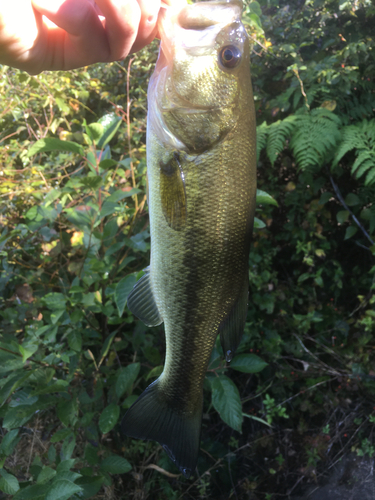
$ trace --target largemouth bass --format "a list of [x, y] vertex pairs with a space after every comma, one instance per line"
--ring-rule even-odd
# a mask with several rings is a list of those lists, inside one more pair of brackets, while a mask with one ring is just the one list
[[246, 319], [248, 296], [248, 260], [256, 197], [256, 152], [255, 121], [249, 61], [249, 41], [241, 21], [242, 0], [215, 0], [188, 5], [176, 12], [171, 8], [164, 10], [159, 21], [161, 48], [155, 70], [149, 83], [147, 141], [148, 196], [151, 234], [151, 264], [129, 295], [128, 304], [131, 311], [147, 325], [156, 326], [164, 322], [166, 338], [166, 356], [163, 374], [142, 393], [122, 421], [122, 432], [131, 437], [158, 441], [187, 478], [195, 468], [198, 456], [201, 428], [204, 378], [215, 340], [219, 333], [226, 360], [230, 361], [240, 341]]

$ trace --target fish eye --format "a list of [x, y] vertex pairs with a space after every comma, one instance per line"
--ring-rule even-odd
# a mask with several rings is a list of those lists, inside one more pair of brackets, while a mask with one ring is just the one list
[[240, 63], [241, 59], [241, 52], [235, 45], [229, 45], [222, 48], [219, 53], [219, 60], [221, 64], [224, 68], [231, 69], [235, 68]]

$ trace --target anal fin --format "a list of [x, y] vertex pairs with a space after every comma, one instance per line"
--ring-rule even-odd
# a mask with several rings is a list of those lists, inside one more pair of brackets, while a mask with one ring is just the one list
[[156, 304], [153, 292], [151, 287], [150, 268], [146, 267], [145, 273], [135, 285], [129, 295], [127, 300], [127, 304], [131, 312], [149, 327], [160, 325], [163, 321]]

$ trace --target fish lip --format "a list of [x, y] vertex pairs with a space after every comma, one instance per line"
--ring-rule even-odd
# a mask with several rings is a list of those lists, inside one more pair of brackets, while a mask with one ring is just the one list
[[176, 45], [179, 45], [186, 50], [196, 47], [197, 40], [190, 42], [189, 32], [202, 32], [202, 37], [199, 38], [199, 46], [201, 51], [205, 49], [213, 46], [216, 36], [224, 26], [236, 22], [241, 22], [241, 17], [243, 9], [243, 0], [205, 0], [194, 3], [182, 5], [180, 1], [163, 9], [159, 16], [158, 23], [159, 35], [161, 39], [161, 48], [169, 64], [173, 59]]

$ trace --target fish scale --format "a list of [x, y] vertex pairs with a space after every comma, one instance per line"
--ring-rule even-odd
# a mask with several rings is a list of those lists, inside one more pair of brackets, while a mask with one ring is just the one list
[[[147, 139], [148, 198], [151, 235], [151, 261], [146, 273], [130, 294], [128, 300], [129, 309], [149, 326], [165, 323], [166, 355], [163, 373], [141, 395], [124, 417], [121, 428], [125, 434], [136, 438], [157, 440], [187, 478], [196, 466], [199, 448], [203, 401], [203, 383], [214, 343], [219, 333], [227, 362], [231, 359], [240, 341], [246, 318], [248, 294], [248, 259], [256, 197], [255, 122], [249, 63], [249, 45], [240, 17], [239, 0], [203, 2], [186, 7], [180, 12], [167, 11], [160, 20], [161, 49], [156, 68], [150, 82]], [[222, 57], [223, 50], [229, 62]], [[198, 45], [194, 47], [194, 35]]]

